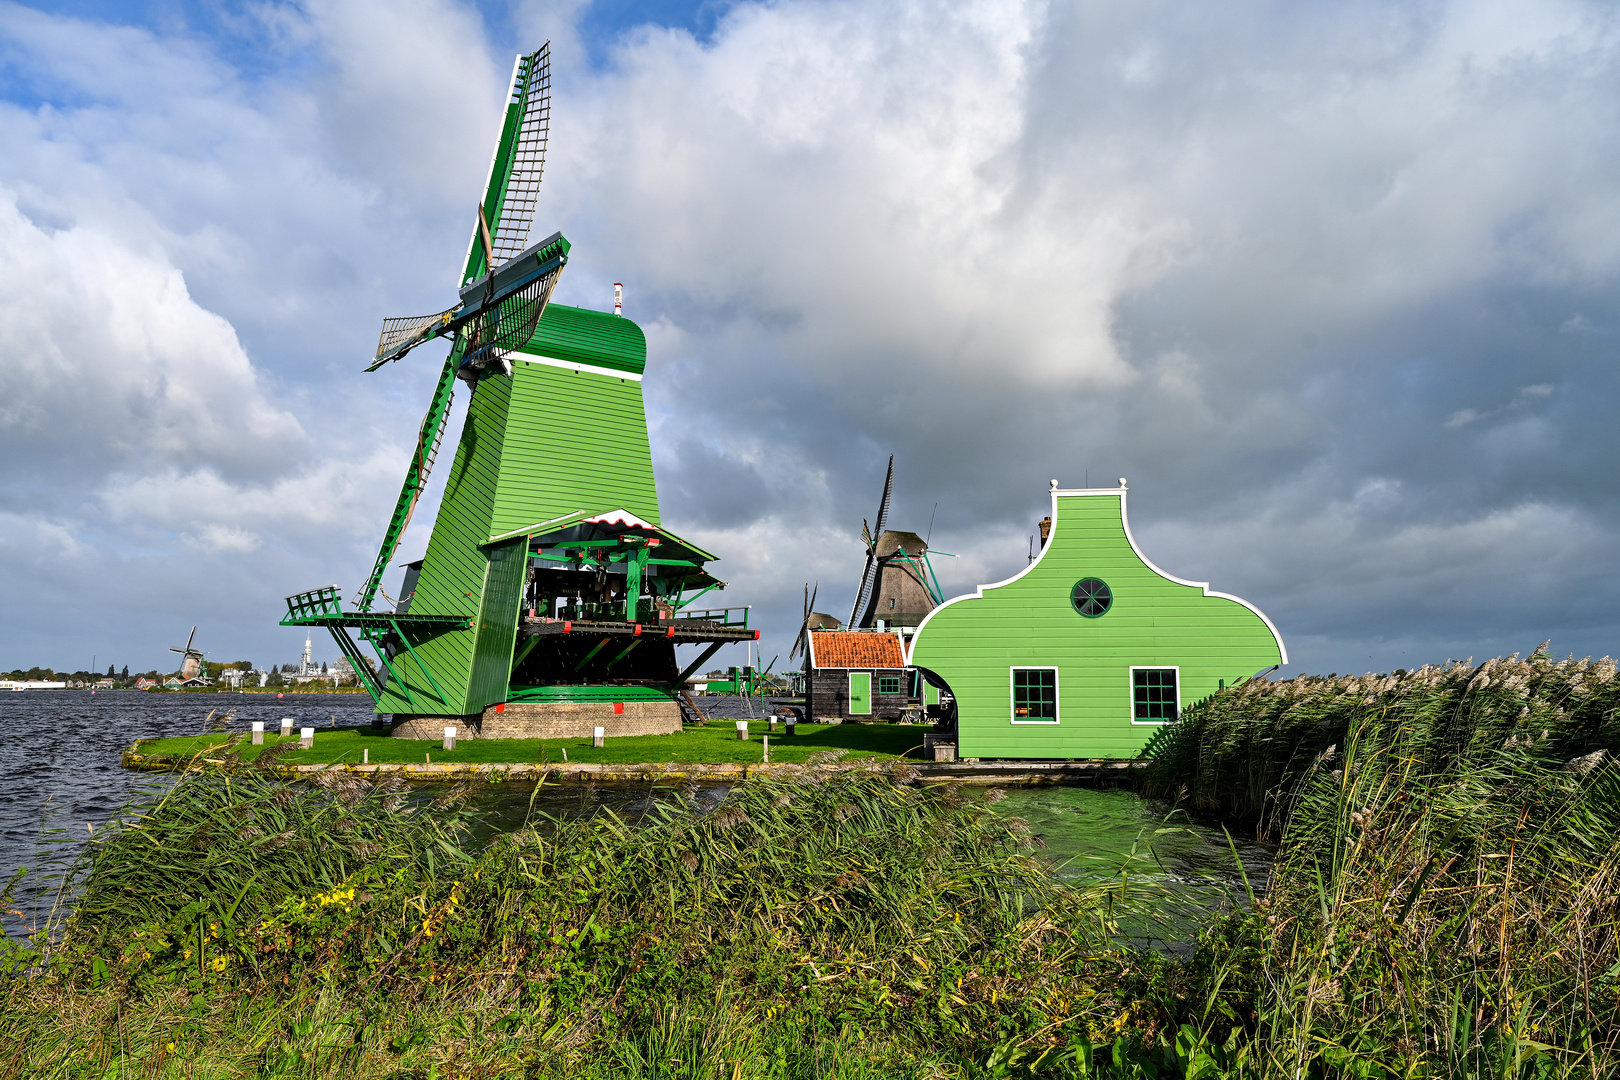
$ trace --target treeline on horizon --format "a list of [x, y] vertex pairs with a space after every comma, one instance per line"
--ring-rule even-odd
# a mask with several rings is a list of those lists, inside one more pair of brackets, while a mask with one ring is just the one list
[[[82, 670], [67, 672], [36, 666], [25, 670], [20, 668], [0, 674], [0, 679], [16, 680], [61, 681], [73, 680], [94, 681], [110, 677], [117, 682], [131, 682], [139, 678], [160, 680], [178, 675], [178, 671], [159, 671], [155, 669], [143, 672], [131, 672], [128, 666], [110, 665], [105, 673]], [[256, 671], [252, 661], [243, 660], [229, 663], [204, 662], [205, 674], [211, 679], [217, 679], [226, 670]], [[288, 663], [275, 666], [269, 671], [272, 675], [296, 670], [298, 665]]]

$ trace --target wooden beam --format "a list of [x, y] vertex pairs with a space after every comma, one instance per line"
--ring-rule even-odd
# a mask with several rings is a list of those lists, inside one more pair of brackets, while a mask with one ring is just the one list
[[606, 666], [606, 670], [610, 670], [630, 653], [635, 648], [641, 643], [642, 639], [638, 638], [634, 638], [629, 645], [610, 661]]
[[599, 644], [595, 647], [580, 661], [574, 666], [574, 671], [579, 671], [595, 657], [612, 639], [611, 637], [603, 637]]
[[720, 648], [729, 642], [715, 642], [710, 645], [691, 665], [677, 676], [675, 683], [677, 687], [681, 686], [694, 671], [704, 663]]

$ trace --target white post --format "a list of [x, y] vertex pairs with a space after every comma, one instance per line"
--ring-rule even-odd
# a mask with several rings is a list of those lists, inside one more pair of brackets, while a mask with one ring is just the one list
[[605, 727], [601, 726], [593, 726], [593, 747], [600, 748], [605, 746]]
[[738, 741], [748, 741], [748, 722], [744, 719], [735, 721], [737, 736]]
[[369, 748], [363, 748], [363, 764], [368, 765], [369, 763]]
[[311, 749], [313, 746], [315, 729], [312, 727], [302, 727], [300, 730], [300, 747], [303, 749]]
[[284, 738], [290, 738], [292, 734], [293, 724], [293, 719], [289, 717], [280, 719], [280, 735]]
[[263, 745], [264, 741], [264, 731], [265, 725], [263, 721], [254, 721], [251, 725], [251, 745]]
[[444, 750], [450, 751], [455, 749], [457, 730], [456, 726], [445, 726], [443, 733], [443, 740], [442, 745]]
[[762, 761], [769, 764], [770, 758], [770, 752], [769, 735], [762, 735]]
[[794, 737], [796, 734], [796, 717], [788, 717], [785, 722], [785, 732], [788, 737]]

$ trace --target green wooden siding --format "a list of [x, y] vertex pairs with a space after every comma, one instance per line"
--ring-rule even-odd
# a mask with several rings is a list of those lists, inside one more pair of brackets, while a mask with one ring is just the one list
[[[911, 662], [939, 673], [956, 696], [959, 716], [959, 752], [963, 757], [1070, 758], [1134, 756], [1159, 727], [1131, 722], [1131, 666], [1179, 667], [1181, 707], [1285, 660], [1280, 641], [1262, 617], [1241, 603], [1165, 577], [1139, 557], [1126, 533], [1124, 493], [1058, 493], [1053, 498], [1053, 532], [1036, 561], [1017, 577], [938, 607], [921, 625], [912, 646]], [[1010, 671], [1012, 667], [1058, 667], [1059, 723], [1013, 724]], [[1113, 604], [1101, 618], [1082, 618], [1069, 600], [1074, 584], [1087, 576], [1103, 579], [1113, 591]]]
[[[393, 664], [415, 698], [415, 705], [391, 682], [377, 702], [377, 712], [406, 714], [467, 713], [504, 698], [521, 591], [512, 594], [504, 574], [493, 573], [488, 538], [579, 510], [594, 513], [623, 508], [656, 525], [660, 518], [640, 383], [633, 378], [526, 362], [518, 354], [512, 376], [481, 379], [473, 393], [411, 605], [412, 613], [467, 615], [475, 621], [469, 629], [436, 633], [412, 631], [411, 643], [451, 702], [444, 707], [408, 656]], [[645, 340], [633, 322], [610, 315], [549, 306], [541, 321], [561, 344], [537, 355], [574, 351], [558, 358], [628, 372], [626, 356], [644, 363]], [[596, 339], [608, 342], [599, 353], [589, 351]], [[505, 664], [497, 691], [494, 668]], [[513, 560], [514, 572], [521, 574], [524, 559]]]
[[641, 328], [632, 321], [612, 314], [558, 304], [548, 304], [531, 340], [522, 350], [532, 354], [638, 374], [644, 371], [646, 360], [646, 340]]
[[661, 524], [641, 384], [633, 379], [516, 361], [511, 381], [512, 401], [503, 438], [503, 458], [489, 530], [481, 540], [569, 513], [626, 509], [655, 525]]

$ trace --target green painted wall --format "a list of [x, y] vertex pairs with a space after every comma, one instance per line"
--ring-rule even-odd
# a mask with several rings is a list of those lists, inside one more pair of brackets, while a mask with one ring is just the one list
[[[639, 375], [645, 363], [645, 338], [632, 321], [610, 314], [549, 304], [530, 345], [513, 359], [513, 376], [488, 376], [475, 387], [410, 609], [414, 613], [467, 615], [475, 620], [471, 628], [410, 639], [450, 702], [442, 704], [408, 656], [392, 661], [416, 700], [414, 704], [391, 681], [377, 704], [377, 712], [405, 714], [468, 714], [505, 697], [504, 671], [498, 678], [492, 670], [511, 658], [522, 579], [491, 566], [488, 538], [577, 511], [597, 512], [623, 508], [652, 523], [661, 524]], [[547, 358], [567, 362], [567, 367], [544, 362]]]
[[570, 513], [625, 509], [656, 525], [661, 523], [640, 382], [630, 378], [514, 360], [509, 415], [503, 434], [503, 456], [493, 500], [490, 527], [483, 539]]
[[[1213, 693], [1223, 679], [1228, 686], [1287, 659], [1280, 639], [1262, 615], [1235, 598], [1206, 594], [1204, 585], [1171, 579], [1138, 555], [1127, 530], [1124, 489], [1104, 491], [1053, 492], [1053, 534], [1033, 564], [1014, 578], [949, 601], [929, 614], [913, 639], [911, 663], [936, 671], [949, 685], [958, 702], [959, 756], [983, 758], [1120, 758], [1134, 756], [1161, 725], [1132, 722], [1131, 666], [1178, 667], [1181, 708]], [[1058, 667], [1059, 718], [1057, 724], [1012, 723], [1011, 667]], [[1088, 576], [1103, 579], [1114, 593], [1111, 608], [1099, 618], [1085, 618], [1069, 600], [1075, 583]]]

